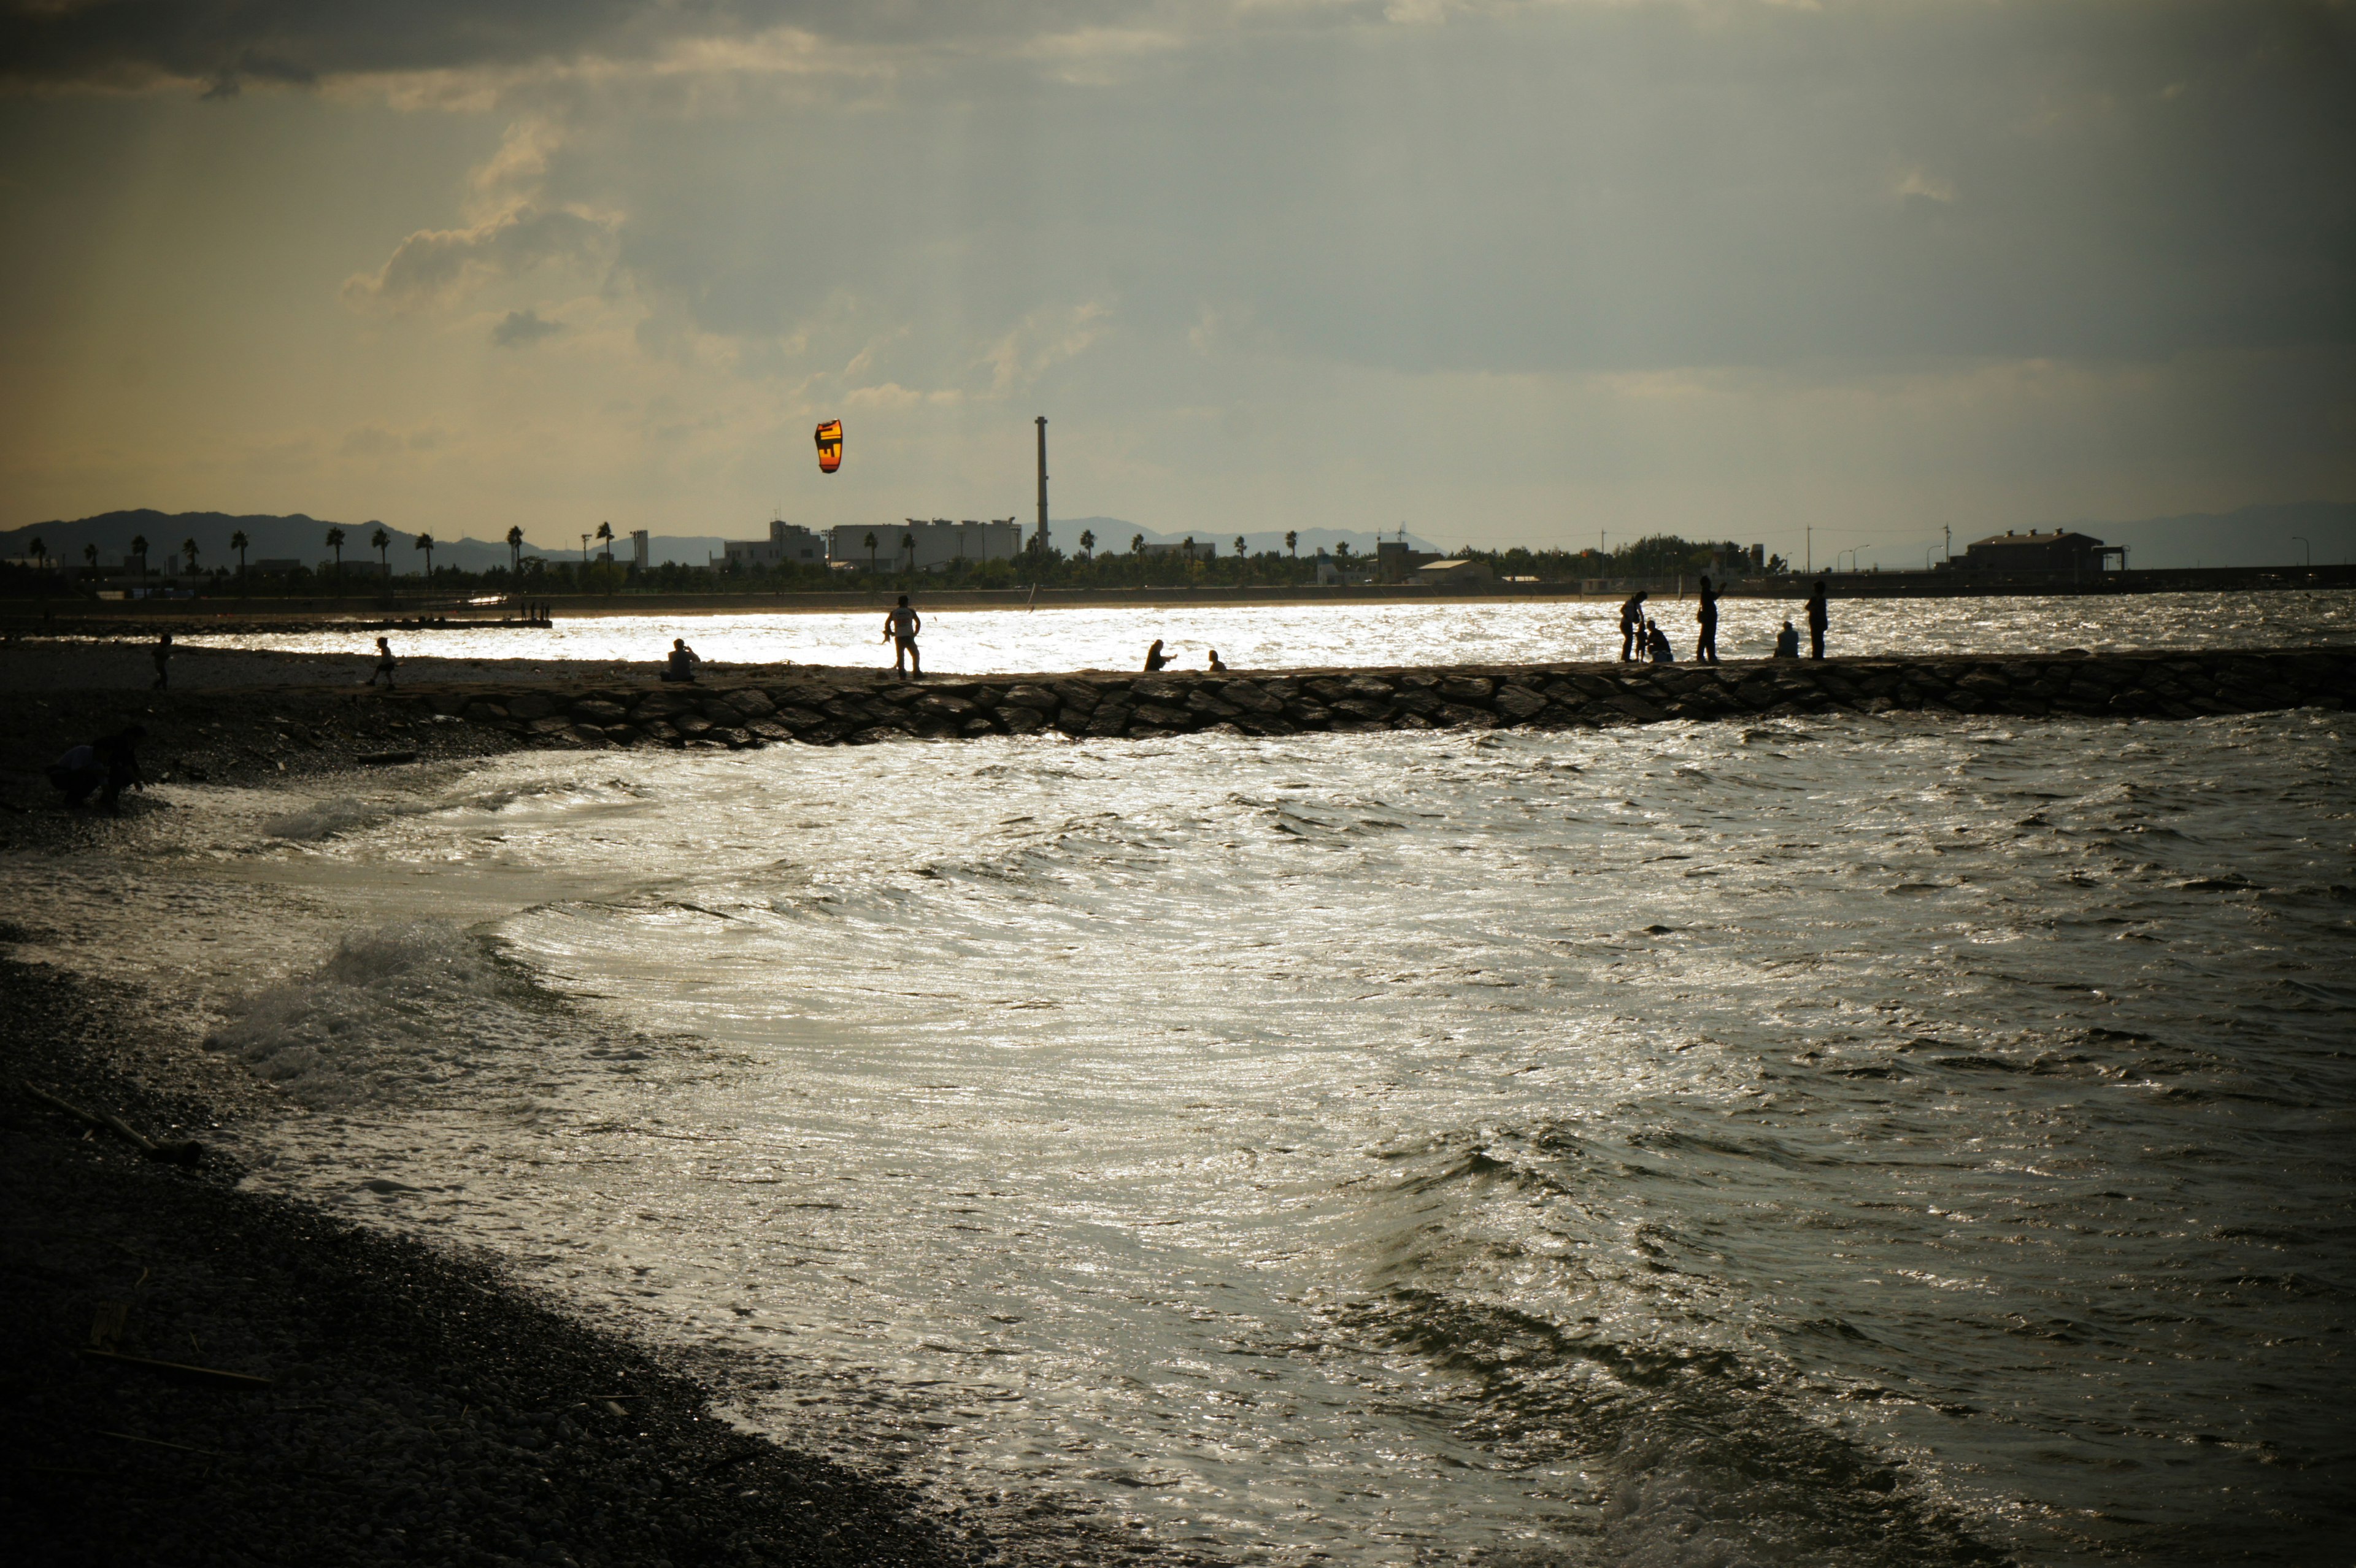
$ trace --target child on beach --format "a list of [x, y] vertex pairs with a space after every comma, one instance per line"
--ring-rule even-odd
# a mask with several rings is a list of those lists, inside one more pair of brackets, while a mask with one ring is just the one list
[[376, 639], [378, 660], [370, 676], [365, 684], [373, 688], [380, 677], [387, 691], [394, 689], [393, 676], [397, 662], [389, 645], [388, 638], [381, 635]]

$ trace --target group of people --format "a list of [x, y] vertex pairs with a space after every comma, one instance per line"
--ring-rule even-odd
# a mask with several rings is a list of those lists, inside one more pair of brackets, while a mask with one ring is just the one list
[[[1644, 611], [1649, 593], [1641, 590], [1622, 603], [1619, 615], [1622, 642], [1621, 662], [1675, 662], [1676, 653], [1668, 636]], [[1719, 663], [1717, 643], [1719, 617], [1718, 603], [1722, 594], [1706, 575], [1699, 578], [1697, 616], [1698, 633], [1694, 656], [1697, 663]], [[1804, 606], [1804, 613], [1809, 631], [1812, 658], [1824, 659], [1829, 616], [1827, 582], [1819, 579]], [[1799, 657], [1799, 635], [1790, 618], [1785, 619], [1775, 641], [1774, 657]]]
[[[1148, 647], [1142, 667], [1144, 673], [1157, 673], [1173, 663], [1173, 656], [1165, 652], [1163, 639], [1155, 638]], [[1210, 647], [1207, 651], [1206, 668], [1212, 672], [1225, 672], [1228, 667], [1222, 659], [1218, 650]]]

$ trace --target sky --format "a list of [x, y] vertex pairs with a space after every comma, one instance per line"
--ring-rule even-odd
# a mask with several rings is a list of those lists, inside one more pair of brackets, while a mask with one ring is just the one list
[[[1667, 531], [1918, 566], [1925, 542], [2030, 526], [2356, 497], [2356, 6], [2248, 0], [1578, 0], [1459, 5], [1451, 0], [979, 0], [821, 5], [792, 0], [0, 0], [0, 528], [134, 507], [380, 518], [402, 529], [561, 543], [597, 526], [751, 538], [771, 514], [818, 528], [907, 517], [1033, 517], [1034, 416], [1049, 417], [1054, 509], [1175, 532], [1407, 528], [1448, 545], [1569, 547]], [[818, 473], [811, 428], [844, 421], [842, 471]]]

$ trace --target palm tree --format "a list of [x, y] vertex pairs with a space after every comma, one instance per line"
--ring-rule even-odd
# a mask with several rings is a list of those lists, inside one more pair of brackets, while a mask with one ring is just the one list
[[47, 552], [45, 542], [37, 537], [27, 543], [27, 553], [37, 562], [37, 568], [45, 561]]
[[1096, 539], [1092, 530], [1085, 530], [1080, 537], [1079, 542], [1084, 553], [1092, 556]]
[[147, 541], [143, 535], [134, 535], [130, 546], [130, 553], [138, 560], [140, 576], [144, 579], [146, 568], [145, 559], [147, 548]]
[[435, 543], [429, 532], [421, 532], [414, 539], [412, 548], [425, 551], [425, 577], [430, 583], [432, 570], [432, 552]]
[[1130, 546], [1130, 554], [1141, 554], [1144, 548], [1144, 542], [1141, 532], [1132, 536]]
[[863, 545], [869, 549], [871, 557], [871, 575], [876, 571], [876, 554], [878, 547], [877, 537], [872, 530], [864, 535]]
[[519, 580], [520, 570], [519, 563], [520, 548], [523, 541], [523, 535], [519, 526], [511, 526], [505, 537], [511, 551], [511, 573]]
[[388, 549], [391, 539], [386, 530], [380, 526], [375, 528], [370, 540], [371, 547], [379, 549], [382, 572], [389, 581], [390, 575]]
[[900, 547], [908, 556], [908, 570], [914, 571], [916, 549], [913, 533], [905, 533]]
[[196, 575], [198, 557], [198, 548], [193, 537], [184, 539], [180, 551], [185, 555], [190, 575]]
[[610, 562], [612, 559], [612, 542], [616, 537], [609, 521], [600, 523], [594, 537], [605, 544], [604, 558]]
[[241, 576], [244, 575], [246, 569], [246, 554], [250, 542], [247, 535], [241, 530], [234, 531], [230, 541], [231, 548], [238, 552], [240, 560], [239, 572]]
[[94, 573], [96, 569], [99, 554], [99, 549], [94, 542], [86, 544], [82, 552], [89, 570]]
[[1288, 530], [1284, 536], [1284, 542], [1290, 556], [1297, 562], [1298, 532], [1294, 530]]
[[1246, 539], [1242, 536], [1238, 536], [1234, 539], [1235, 552], [1239, 560], [1247, 554]]
[[338, 582], [340, 580], [340, 550], [347, 539], [346, 531], [339, 528], [330, 528], [326, 534], [326, 542], [335, 553], [335, 571]]

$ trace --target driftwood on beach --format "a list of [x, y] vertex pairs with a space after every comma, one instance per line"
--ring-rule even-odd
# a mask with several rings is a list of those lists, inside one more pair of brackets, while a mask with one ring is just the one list
[[1075, 738], [1151, 738], [1201, 731], [1274, 737], [1304, 732], [1582, 727], [1842, 711], [2190, 718], [2310, 706], [2344, 707], [2356, 688], [2356, 649], [1749, 661], [1719, 665], [1563, 664], [1264, 673], [943, 677], [911, 681], [833, 670], [746, 681], [718, 675], [700, 687], [448, 687], [402, 693], [401, 699], [445, 716], [505, 729], [530, 744], [554, 746], [655, 745], [745, 748], [774, 742], [828, 744], [1050, 733]]

